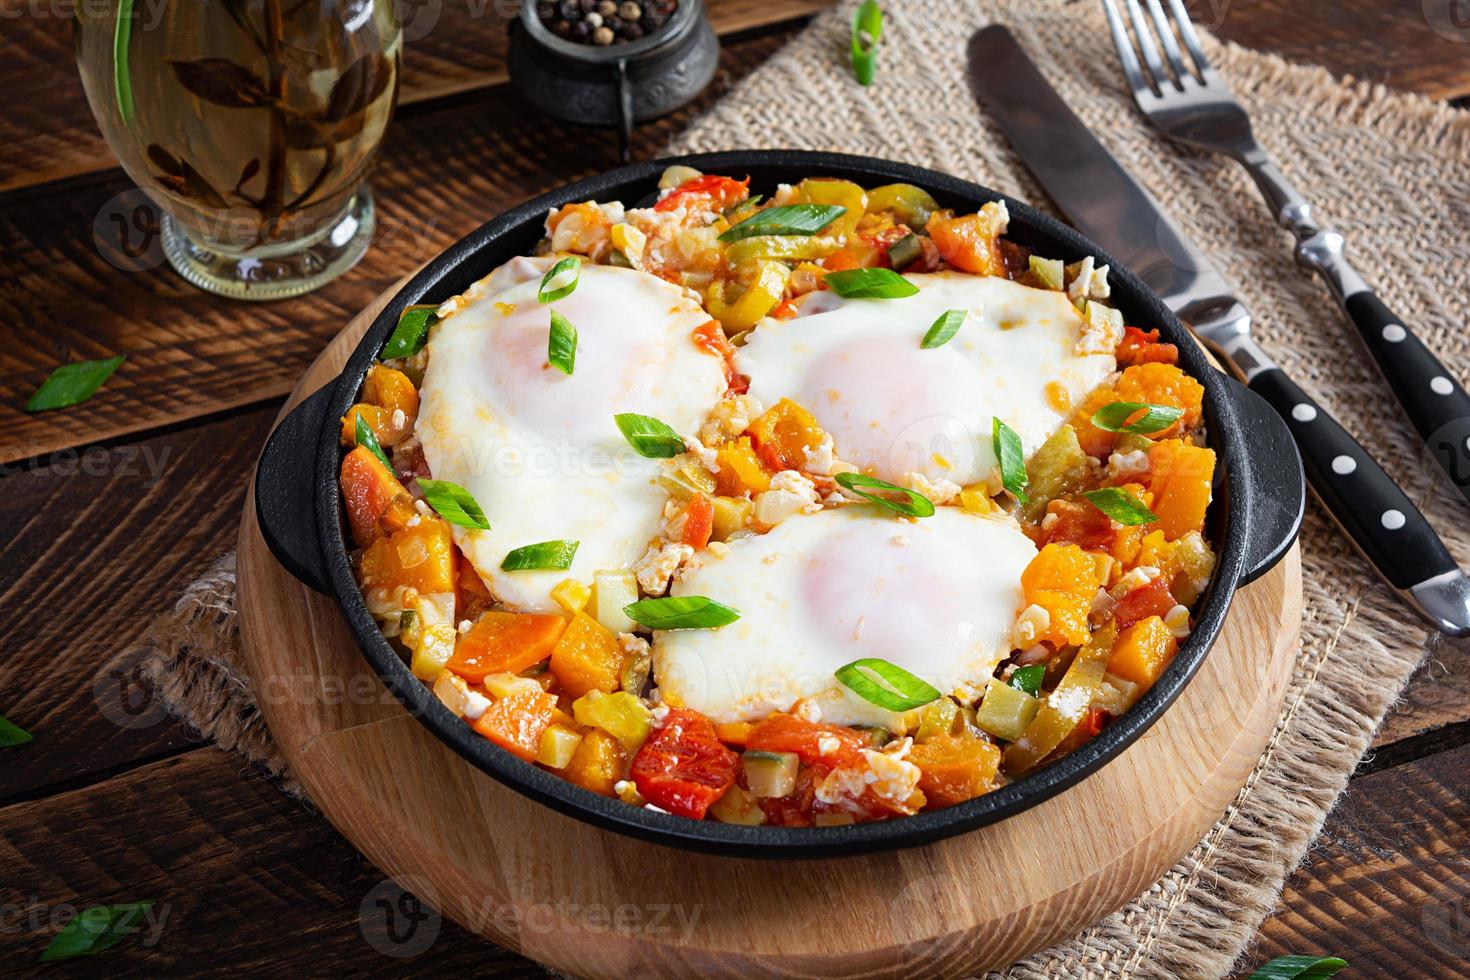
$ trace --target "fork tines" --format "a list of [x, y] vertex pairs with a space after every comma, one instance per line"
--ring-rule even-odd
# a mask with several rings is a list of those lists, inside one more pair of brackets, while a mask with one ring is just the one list
[[[1127, 7], [1135, 41], [1130, 38], [1119, 6], [1120, 0], [1102, 0], [1113, 39], [1120, 56], [1127, 79], [1136, 96], [1161, 95], [1168, 89], [1183, 91], [1190, 82], [1208, 84], [1213, 73], [1181, 0], [1168, 0], [1170, 12], [1166, 13], [1160, 0], [1145, 0], [1152, 25], [1152, 31], [1137, 0], [1121, 0]], [[1186, 63], [1179, 41], [1190, 56], [1190, 63]], [[1139, 56], [1147, 70], [1140, 66]], [[1163, 60], [1158, 52], [1162, 46]]]

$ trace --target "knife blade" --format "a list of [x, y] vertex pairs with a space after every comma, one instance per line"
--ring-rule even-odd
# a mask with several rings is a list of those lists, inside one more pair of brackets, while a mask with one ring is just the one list
[[1251, 316], [1230, 285], [1200, 249], [1182, 233], [1159, 204], [1111, 154], [1059, 96], [1008, 29], [995, 25], [976, 31], [969, 43], [969, 74], [977, 98], [1008, 137], [1023, 162], [1071, 222], [1145, 282], [1253, 390], [1276, 408], [1296, 441], [1312, 491], [1373, 569], [1402, 599], [1444, 633], [1470, 636], [1470, 583], [1425, 518], [1375, 460], [1337, 421], [1288, 377], [1251, 338]]

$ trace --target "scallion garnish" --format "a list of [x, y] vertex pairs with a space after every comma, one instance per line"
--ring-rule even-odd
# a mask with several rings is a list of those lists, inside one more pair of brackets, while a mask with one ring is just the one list
[[733, 623], [740, 618], [739, 612], [705, 596], [671, 596], [641, 600], [623, 607], [624, 614], [639, 623], [652, 629], [667, 630], [715, 628]]
[[41, 962], [55, 962], [99, 953], [114, 947], [128, 935], [138, 932], [148, 909], [156, 903], [149, 901], [90, 907], [77, 914], [55, 936], [40, 957]]
[[490, 525], [483, 511], [470, 493], [460, 485], [449, 481], [420, 478], [418, 484], [427, 503], [442, 517], [451, 524], [476, 530], [490, 530]]
[[73, 406], [89, 399], [125, 359], [123, 354], [108, 359], [67, 363], [56, 368], [30, 398], [25, 407], [27, 412], [38, 412]]
[[[1147, 403], [1118, 401], [1105, 405], [1092, 416], [1091, 424], [1097, 428], [1117, 433], [1147, 434], [1164, 430], [1180, 419], [1185, 412], [1181, 408]], [[1142, 416], [1131, 422], [1127, 421], [1139, 412], [1145, 412]]]
[[580, 258], [576, 256], [567, 256], [556, 262], [542, 278], [537, 295], [538, 302], [545, 304], [561, 299], [571, 294], [578, 286], [580, 270]]
[[827, 273], [823, 280], [833, 291], [845, 298], [900, 298], [914, 295], [919, 292], [918, 288], [901, 275], [889, 269], [879, 268], [858, 268]]
[[1249, 976], [1248, 980], [1324, 980], [1333, 976], [1348, 965], [1346, 961], [1340, 958], [1309, 955], [1289, 955], [1275, 958], [1257, 969]]
[[578, 337], [577, 329], [564, 317], [553, 309], [550, 314], [550, 328], [548, 344], [548, 363], [568, 376], [573, 374]]
[[[917, 492], [856, 472], [843, 472], [836, 475], [835, 480], [840, 486], [876, 503], [910, 517], [920, 518], [932, 516], [935, 512], [935, 506], [928, 498]], [[891, 494], [903, 494], [907, 501], [896, 500], [891, 497], [867, 492], [862, 487], [872, 488]]]
[[862, 658], [837, 669], [835, 675], [838, 681], [868, 702], [891, 711], [908, 711], [932, 702], [942, 697], [942, 692], [918, 677], [898, 666], [880, 658]]
[[438, 321], [437, 306], [425, 304], [406, 307], [400, 316], [398, 323], [380, 353], [380, 360], [386, 360], [409, 357], [418, 353], [424, 347], [430, 327]]
[[119, 0], [117, 8], [113, 42], [114, 68], [114, 90], [120, 118], [124, 124], [131, 124], [134, 114], [134, 101], [130, 73], [130, 44], [134, 7], [134, 0]]
[[921, 342], [921, 348], [928, 349], [940, 347], [949, 341], [957, 332], [966, 319], [967, 311], [955, 309], [947, 311], [939, 316], [930, 327]]
[[1011, 675], [1008, 681], [1009, 686], [1033, 696], [1038, 696], [1045, 673], [1045, 665], [1035, 664], [1017, 668]]
[[33, 740], [33, 735], [0, 716], [0, 747], [13, 747], [28, 743]]
[[1029, 498], [1025, 491], [1029, 481], [1025, 465], [1024, 451], [1018, 434], [998, 417], [993, 417], [992, 432], [992, 446], [1000, 469], [1003, 486], [1021, 503], [1027, 503]]
[[1157, 516], [1140, 500], [1130, 492], [1120, 487], [1105, 487], [1098, 489], [1084, 492], [1083, 496], [1098, 509], [1114, 521], [1125, 526], [1136, 526], [1150, 523], [1158, 520]]
[[501, 569], [507, 571], [532, 570], [564, 570], [570, 568], [580, 542], [573, 540], [554, 540], [519, 547], [509, 552], [502, 562]]
[[755, 236], [775, 235], [798, 236], [812, 236], [824, 229], [836, 219], [846, 213], [846, 208], [838, 205], [806, 204], [774, 206], [761, 211], [728, 229], [718, 237], [722, 241], [728, 243]]
[[392, 465], [387, 455], [376, 438], [375, 434], [360, 412], [356, 415], [355, 428], [355, 441], [356, 445], [365, 447], [377, 457], [389, 471], [393, 471]]
[[876, 0], [864, 0], [855, 13], [852, 26], [851, 41], [851, 64], [857, 80], [863, 86], [871, 85], [874, 79], [876, 64], [876, 47], [881, 37], [883, 14]]
[[672, 427], [653, 417], [631, 413], [622, 413], [614, 416], [614, 420], [624, 437], [636, 452], [647, 458], [670, 458], [684, 452], [686, 447], [683, 439]]

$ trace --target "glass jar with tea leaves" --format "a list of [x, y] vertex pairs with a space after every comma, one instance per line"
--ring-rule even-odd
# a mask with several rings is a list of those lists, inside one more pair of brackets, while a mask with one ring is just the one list
[[164, 253], [179, 274], [203, 289], [241, 299], [275, 299], [312, 290], [348, 270], [369, 247], [375, 224], [373, 202], [364, 180], [396, 104], [402, 37], [392, 0], [197, 0], [155, 3], [130, 0], [101, 0], [78, 6], [74, 27], [78, 62], [90, 106], [107, 141], [130, 176], [160, 205]]

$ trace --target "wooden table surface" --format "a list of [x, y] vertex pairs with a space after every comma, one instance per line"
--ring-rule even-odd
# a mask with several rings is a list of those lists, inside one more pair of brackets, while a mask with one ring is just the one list
[[[427, 921], [416, 935], [434, 940], [410, 962], [383, 932], [394, 889], [310, 808], [285, 796], [239, 757], [202, 743], [154, 709], [131, 674], [151, 619], [233, 542], [248, 474], [284, 395], [322, 345], [369, 299], [495, 212], [560, 183], [615, 165], [611, 138], [537, 119], [505, 85], [503, 23], [492, 4], [445, 2], [437, 28], [407, 51], [401, 104], [373, 183], [382, 215], [378, 241], [362, 263], [337, 282], [304, 298], [257, 306], [230, 303], [193, 290], [161, 264], [135, 272], [117, 267], [93, 237], [129, 186], [89, 116], [73, 62], [68, 5], [0, 0], [0, 92], [0, 317], [7, 326], [0, 364], [0, 714], [35, 734], [35, 742], [0, 754], [0, 974], [28, 974], [58, 926], [88, 904], [156, 899], [164, 914], [157, 933], [131, 937], [103, 956], [66, 965], [74, 972], [177, 974], [211, 969], [386, 974], [404, 966], [530, 977], [544, 975], [534, 964], [480, 942], [449, 922]], [[1470, 644], [1437, 644], [1258, 939], [1254, 961], [1293, 951], [1344, 954], [1360, 976], [1470, 976]], [[1470, 85], [1470, 22], [1453, 29], [1453, 1], [1195, 0], [1195, 16], [1232, 40], [1464, 105]], [[642, 158], [788, 40], [827, 0], [709, 0], [724, 45], [719, 76], [698, 104], [639, 132], [635, 149]], [[122, 353], [129, 358], [99, 396], [80, 409], [27, 416], [23, 402], [56, 363]]]

